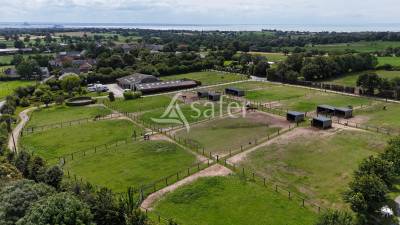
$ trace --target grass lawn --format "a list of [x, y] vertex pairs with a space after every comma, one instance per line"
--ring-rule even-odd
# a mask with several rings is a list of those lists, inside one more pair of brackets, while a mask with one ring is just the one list
[[106, 121], [102, 121], [86, 123], [85, 124], [48, 130], [28, 135], [22, 137], [22, 145], [25, 149], [33, 152], [47, 159], [51, 159], [78, 151], [90, 149], [96, 146], [103, 145], [109, 143], [113, 143], [119, 140], [123, 140], [132, 137], [134, 130], [139, 134], [142, 130], [127, 120], [108, 120]]
[[241, 145], [244, 147], [254, 146], [255, 142], [255, 139], [267, 138], [267, 136], [278, 131], [279, 129], [288, 127], [290, 125], [283, 119], [278, 119], [272, 116], [268, 116], [262, 113], [247, 113], [245, 118], [242, 117], [238, 118], [227, 118], [217, 119], [212, 121], [191, 126], [189, 133], [185, 130], [181, 130], [176, 133], [177, 138], [185, 138], [191, 143], [195, 144], [202, 148], [207, 152], [219, 154], [229, 153], [229, 149], [233, 151], [240, 149]]
[[348, 183], [351, 179], [353, 171], [356, 169], [360, 161], [383, 150], [387, 140], [386, 136], [368, 132], [343, 130], [336, 131], [332, 130], [326, 131], [314, 131], [309, 128], [299, 128], [290, 132], [297, 132], [295, 133], [284, 135], [284, 139], [278, 140], [271, 144], [263, 147], [249, 154], [241, 164], [243, 166], [259, 173], [264, 176], [269, 177], [293, 189], [296, 189], [310, 197], [318, 200], [327, 207], [345, 207], [340, 194], [346, 189]]
[[391, 64], [389, 65], [396, 66], [400, 66], [400, 57], [378, 57], [378, 65]]
[[28, 127], [40, 126], [44, 125], [57, 123], [88, 118], [93, 118], [99, 115], [103, 116], [111, 113], [111, 110], [104, 107], [99, 106], [91, 107], [69, 107], [64, 105], [62, 106], [55, 106], [47, 108], [41, 108], [32, 112], [30, 116], [30, 120], [27, 126]]
[[37, 82], [33, 81], [0, 81], [0, 99], [2, 99], [8, 95], [12, 94], [15, 88], [22, 86], [26, 86], [35, 84]]
[[0, 58], [0, 63], [3, 64], [10, 64], [13, 58], [13, 55], [1, 55]]
[[380, 77], [390, 79], [397, 78], [395, 77], [400, 78], [400, 71], [391, 71], [381, 70], [378, 70], [374, 71], [368, 71], [360, 72], [350, 73], [341, 77], [327, 81], [329, 83], [337, 84], [346, 86], [350, 86], [354, 87], [357, 86], [357, 81], [359, 76], [366, 73], [375, 73], [379, 75]]
[[356, 106], [365, 105], [369, 104], [372, 101], [368, 99], [360, 97], [355, 97], [337, 94], [321, 92], [322, 91], [317, 91], [298, 98], [294, 98], [282, 101], [279, 103], [283, 106], [281, 107], [292, 110], [306, 112], [315, 111], [318, 105], [326, 104], [331, 105], [337, 107], [346, 107], [350, 105], [356, 107]]
[[[394, 131], [400, 134], [400, 121], [399, 117], [400, 113], [400, 104], [393, 104], [381, 102], [375, 104], [370, 107], [355, 111], [355, 115], [362, 117], [362, 124], [370, 125], [376, 127], [381, 127], [389, 129]], [[386, 106], [386, 110], [383, 110], [384, 106]]]
[[119, 146], [114, 150], [98, 152], [76, 160], [71, 160], [66, 163], [64, 170], [68, 170], [79, 177], [94, 184], [107, 187], [117, 192], [126, 191], [128, 186], [140, 187], [138, 186], [148, 184], [164, 177], [168, 176], [192, 166], [196, 161], [195, 156], [176, 145], [172, 143], [164, 141], [150, 141], [148, 142], [137, 142]]
[[109, 102], [108, 100], [105, 100], [107, 105], [116, 110], [120, 112], [136, 112], [153, 110], [159, 108], [164, 108], [168, 106], [171, 100], [170, 96], [160, 95], [159, 96], [145, 97], [133, 100], [125, 100], [119, 99], [113, 102]]
[[244, 80], [248, 79], [246, 76], [242, 75], [228, 73], [216, 72], [195, 72], [193, 73], [181, 74], [161, 77], [162, 80], [176, 80], [185, 78], [190, 79], [196, 80], [201, 82], [203, 86], [206, 85], [211, 85], [215, 84], [226, 83], [236, 81]]
[[283, 61], [288, 57], [282, 53], [266, 52], [249, 52], [249, 54], [256, 55], [258, 55], [263, 56], [267, 58], [269, 62], [278, 62]]
[[245, 95], [246, 98], [250, 100], [257, 101], [275, 101], [291, 99], [296, 99], [302, 97], [303, 97], [308, 94], [312, 94], [316, 92], [316, 91], [303, 88], [292, 87], [283, 85], [270, 85], [270, 86], [264, 89], [247, 91]]
[[267, 224], [282, 225], [309, 225], [314, 223], [316, 219], [316, 214], [306, 208], [300, 207], [299, 202], [293, 201], [289, 201], [286, 196], [282, 195], [262, 186], [249, 181], [245, 181], [235, 175], [225, 177], [202, 178], [192, 184], [182, 187], [171, 193], [155, 205], [155, 210], [165, 217], [175, 219], [179, 224], [194, 225], [226, 225], [230, 224], [241, 225], [263, 225]]

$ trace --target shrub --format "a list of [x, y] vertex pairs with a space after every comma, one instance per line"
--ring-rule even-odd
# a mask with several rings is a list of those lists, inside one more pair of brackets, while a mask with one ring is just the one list
[[137, 92], [127, 91], [122, 95], [124, 95], [124, 99], [127, 100], [136, 99], [141, 97], [142, 96], [141, 92]]
[[109, 92], [108, 95], [108, 97], [111, 102], [115, 101], [115, 97], [113, 92]]
[[26, 107], [30, 106], [30, 102], [27, 98], [23, 97], [20, 102], [20, 104], [22, 107]]

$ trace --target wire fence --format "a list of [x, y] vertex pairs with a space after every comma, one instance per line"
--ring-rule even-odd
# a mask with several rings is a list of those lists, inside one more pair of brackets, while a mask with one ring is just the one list
[[21, 132], [21, 136], [38, 132], [47, 131], [45, 130], [60, 128], [83, 124], [93, 122], [105, 120], [109, 120], [117, 118], [124, 116], [124, 114], [120, 113], [114, 113], [106, 115], [101, 115], [93, 117], [84, 118], [76, 120], [58, 122], [58, 123], [47, 124], [39, 126], [33, 126], [24, 128]]
[[293, 201], [297, 201], [300, 207], [308, 207], [312, 210], [319, 213], [328, 209], [326, 208], [316, 203], [316, 202], [302, 194], [297, 191], [290, 190], [282, 185], [275, 182], [272, 178], [268, 178], [263, 176], [256, 172], [233, 163], [229, 162], [225, 160], [224, 165], [229, 168], [248, 181], [256, 183], [270, 189], [271, 190], [286, 196], [289, 200]]

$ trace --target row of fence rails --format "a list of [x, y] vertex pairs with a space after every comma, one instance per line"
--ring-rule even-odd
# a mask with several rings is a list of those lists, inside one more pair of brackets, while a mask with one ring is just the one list
[[326, 208], [316, 203], [310, 199], [305, 195], [297, 190], [293, 190], [289, 189], [283, 185], [276, 181], [271, 177], [267, 177], [259, 174], [256, 172], [233, 163], [230, 163], [225, 165], [234, 171], [234, 172], [248, 181], [256, 183], [265, 187], [272, 191], [282, 195], [287, 196], [288, 200], [293, 201], [297, 201], [300, 208], [301, 207], [307, 207], [311, 209], [316, 212], [320, 213], [327, 210]]
[[236, 155], [246, 151], [258, 145], [271, 140], [292, 130], [299, 126], [298, 124], [292, 124], [287, 127], [287, 128], [279, 130], [276, 132], [268, 135], [262, 138], [256, 139], [255, 138], [253, 144], [244, 146], [242, 145], [241, 144], [240, 148], [234, 149], [230, 149], [228, 150], [230, 151], [225, 154], [220, 156], [218, 155], [214, 156], [214, 160], [215, 159], [219, 162], [223, 163], [226, 165], [228, 159]]
[[64, 155], [51, 158], [47, 159], [50, 161], [57, 160], [62, 164], [66, 163], [70, 160], [76, 160], [90, 155], [107, 151], [117, 151], [117, 147], [133, 143], [144, 140], [144, 134], [143, 132], [139, 134], [134, 134], [131, 138], [123, 139], [120, 140], [115, 142], [94, 146], [89, 148], [83, 149], [67, 154]]
[[171, 220], [172, 221], [178, 224], [183, 224], [178, 221], [172, 218], [167, 218], [161, 215], [162, 214], [158, 212], [154, 210], [155, 209], [150, 210], [146, 208], [140, 207], [143, 212], [145, 212], [146, 215], [152, 222], [157, 224], [158, 225], [167, 225], [171, 224]]
[[399, 133], [397, 132], [396, 132], [391, 129], [380, 127], [373, 126], [364, 124], [357, 123], [349, 120], [337, 118], [332, 118], [332, 121], [335, 123], [346, 126], [364, 130], [370, 131], [383, 134], [390, 136], [396, 135]]
[[175, 173], [157, 180], [148, 184], [147, 184], [140, 186], [139, 191], [140, 191], [141, 199], [143, 200], [152, 194], [177, 182], [182, 180], [207, 168], [215, 164], [216, 162], [212, 160], [208, 159], [206, 160], [200, 161], [190, 166], [185, 169], [178, 171]]
[[98, 121], [112, 119], [120, 117], [124, 115], [120, 113], [114, 113], [106, 115], [101, 115], [93, 117], [84, 118], [76, 120], [66, 121], [62, 121], [58, 123], [47, 124], [39, 126], [26, 127], [21, 131], [21, 135], [28, 134], [45, 131], [51, 129], [61, 128], [66, 127], [83, 124], [86, 123]]

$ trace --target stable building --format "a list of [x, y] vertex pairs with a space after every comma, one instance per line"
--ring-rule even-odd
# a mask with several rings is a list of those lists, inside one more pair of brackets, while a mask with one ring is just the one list
[[227, 95], [231, 95], [240, 97], [245, 96], [245, 94], [244, 90], [242, 90], [235, 88], [227, 88], [226, 87], [225, 92]]
[[312, 121], [312, 126], [318, 128], [323, 129], [327, 129], [332, 128], [332, 120], [329, 118], [322, 116], [317, 116], [319, 117], [314, 117]]
[[176, 80], [174, 81], [165, 81], [150, 83], [136, 84], [135, 87], [135, 91], [139, 91], [143, 94], [150, 94], [162, 92], [172, 91], [184, 89], [193, 88], [197, 86], [197, 82], [196, 82], [192, 80]]
[[349, 108], [335, 108], [335, 113], [334, 111], [335, 116], [341, 117], [346, 118], [344, 119], [351, 118], [353, 115], [353, 109]]
[[198, 91], [197, 94], [198, 98], [208, 98], [209, 93], [207, 92], [209, 91]]
[[221, 94], [217, 93], [208, 93], [208, 99], [211, 101], [219, 101], [221, 97]]
[[156, 76], [144, 74], [136, 73], [134, 74], [117, 79], [117, 83], [121, 88], [126, 89], [135, 90], [136, 92], [136, 86], [140, 84], [144, 84], [151, 83], [159, 82], [160, 81]]
[[301, 112], [292, 111], [288, 111], [286, 117], [288, 121], [293, 122], [297, 122], [295, 123], [301, 122], [305, 120], [305, 113]]
[[326, 114], [334, 114], [335, 112], [335, 107], [328, 105], [321, 105], [317, 106], [317, 114], [321, 114], [319, 113]]

